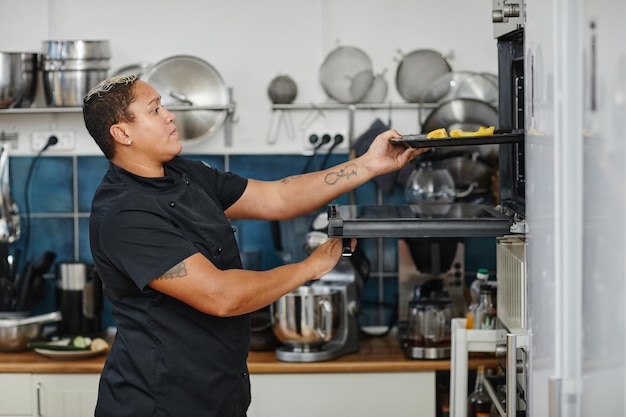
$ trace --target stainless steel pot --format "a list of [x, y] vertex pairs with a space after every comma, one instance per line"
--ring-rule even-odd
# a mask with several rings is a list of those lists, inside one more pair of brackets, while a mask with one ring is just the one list
[[84, 96], [96, 85], [101, 81], [107, 78], [109, 68], [110, 48], [109, 41], [105, 40], [50, 40], [43, 43], [42, 67], [44, 92], [47, 105], [53, 107], [67, 107], [82, 106]]
[[0, 109], [13, 108], [23, 108], [30, 107], [34, 99], [36, 90], [39, 55], [35, 53], [15, 52], [0, 52]]
[[279, 341], [289, 346], [295, 351], [309, 351], [318, 349], [321, 345], [332, 340], [339, 326], [341, 309], [341, 292], [319, 284], [309, 286], [302, 286], [280, 298], [271, 305], [272, 325], [273, 331]]

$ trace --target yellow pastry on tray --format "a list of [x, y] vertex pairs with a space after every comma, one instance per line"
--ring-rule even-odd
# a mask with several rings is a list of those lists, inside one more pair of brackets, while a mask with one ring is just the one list
[[476, 131], [463, 131], [459, 129], [454, 129], [450, 131], [450, 137], [460, 137], [483, 136], [489, 136], [493, 135], [495, 128], [494, 126], [486, 127], [482, 126]]
[[447, 130], [444, 128], [441, 128], [430, 131], [426, 136], [427, 139], [436, 138], [447, 138], [448, 136]]

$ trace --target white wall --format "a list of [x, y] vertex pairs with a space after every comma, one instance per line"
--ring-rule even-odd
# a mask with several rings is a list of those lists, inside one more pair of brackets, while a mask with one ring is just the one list
[[[304, 134], [299, 128], [308, 111], [290, 112], [299, 137], [292, 141], [283, 135], [273, 146], [265, 142], [272, 113], [267, 91], [268, 83], [278, 74], [289, 74], [298, 84], [297, 103], [322, 103], [328, 101], [318, 81], [319, 69], [326, 55], [339, 45], [360, 47], [370, 56], [377, 72], [384, 71], [389, 87], [388, 102], [404, 102], [395, 87], [395, 75], [400, 54], [423, 48], [434, 49], [450, 56], [453, 70], [497, 72], [496, 43], [492, 36], [490, 0], [262, 0], [233, 0], [229, 1], [203, 0], [152, 1], [142, 0], [111, 0], [104, 2], [84, 0], [0, 0], [3, 21], [0, 27], [0, 52], [19, 51], [40, 52], [43, 40], [76, 39], [109, 39], [112, 47], [111, 72], [124, 66], [143, 62], [154, 63], [173, 55], [188, 54], [200, 57], [215, 67], [233, 90], [237, 105], [232, 147], [224, 148], [223, 130], [209, 140], [186, 151], [218, 153], [302, 153]], [[0, 115], [0, 131], [19, 131], [20, 143], [17, 153], [30, 153], [30, 136], [35, 130], [75, 130], [79, 144], [74, 153], [99, 153], [82, 125], [82, 115], [77, 114]], [[347, 131], [347, 112], [331, 111], [312, 126], [322, 132]], [[393, 125], [403, 133], [417, 133], [419, 126], [415, 110], [396, 110], [391, 114]], [[387, 121], [390, 111], [361, 110], [357, 114], [355, 132], [360, 133], [378, 116]], [[45, 105], [40, 90], [37, 105]]]

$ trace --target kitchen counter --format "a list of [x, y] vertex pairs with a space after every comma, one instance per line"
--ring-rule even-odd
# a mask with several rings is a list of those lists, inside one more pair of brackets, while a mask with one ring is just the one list
[[[332, 361], [305, 363], [294, 363], [278, 361], [273, 351], [263, 352], [250, 352], [248, 360], [250, 374], [326, 373], [392, 372], [409, 372], [450, 370], [450, 360], [419, 360], [409, 359], [404, 356], [397, 338], [393, 336], [386, 337], [374, 337], [362, 340], [358, 352], [345, 355]], [[0, 353], [0, 373], [100, 373], [103, 367], [106, 355], [101, 355], [87, 359], [71, 360], [50, 359], [32, 351], [14, 353]], [[474, 354], [468, 361], [469, 368], [473, 369], [482, 364], [489, 366], [495, 366], [497, 362], [495, 358], [486, 354]]]

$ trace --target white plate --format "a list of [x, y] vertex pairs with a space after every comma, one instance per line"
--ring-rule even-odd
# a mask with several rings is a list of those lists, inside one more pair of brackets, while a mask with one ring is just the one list
[[93, 351], [89, 350], [65, 351], [43, 349], [41, 348], [35, 348], [34, 351], [40, 354], [49, 358], [58, 359], [79, 359], [93, 357], [101, 354], [105, 352], [106, 350]]

